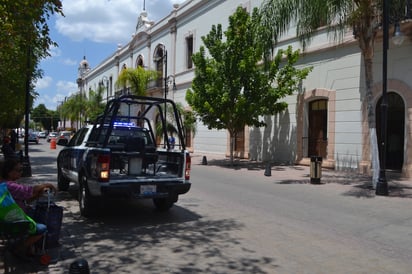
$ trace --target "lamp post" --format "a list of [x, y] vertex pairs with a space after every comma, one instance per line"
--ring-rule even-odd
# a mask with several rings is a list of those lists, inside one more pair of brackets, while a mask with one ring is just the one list
[[[381, 109], [381, 124], [380, 161], [380, 169], [378, 181], [376, 187], [376, 195], [388, 196], [388, 185], [386, 175], [386, 163], [387, 131], [388, 106], [387, 85], [387, 56], [389, 45], [389, 0], [383, 0], [383, 43], [382, 80], [382, 98], [380, 107]], [[398, 46], [402, 43], [404, 39], [403, 35], [400, 30], [399, 22], [394, 23], [394, 30], [393, 43]]]
[[106, 103], [108, 102], [109, 98], [109, 81], [107, 77], [105, 76], [102, 77], [102, 83], [104, 87], [104, 83], [106, 83]]
[[386, 154], [387, 122], [387, 111], [388, 107], [387, 96], [387, 62], [388, 40], [389, 39], [388, 30], [389, 27], [388, 0], [383, 0], [383, 45], [382, 78], [382, 98], [380, 108], [381, 106], [381, 128], [380, 159], [380, 169], [379, 176], [376, 188], [376, 195], [381, 195], [388, 196], [388, 186], [386, 176]]
[[[167, 71], [168, 61], [167, 56], [168, 58], [167, 51], [163, 45], [164, 52], [162, 57], [161, 58], [162, 62], [163, 60], [164, 68], [164, 79], [163, 77], [164, 83], [164, 117], [166, 125], [167, 127], [167, 104], [166, 102], [169, 89], [169, 84], [173, 83], [173, 90], [176, 90], [175, 76], [173, 75], [167, 75]], [[164, 145], [165, 148], [167, 140], [165, 140]]]
[[25, 90], [25, 123], [24, 146], [24, 157], [22, 158], [22, 162], [23, 170], [22, 177], [31, 177], [32, 175], [30, 160], [29, 155], [28, 139], [29, 131], [30, 108], [30, 86], [32, 78], [31, 66], [31, 62], [32, 50], [31, 46], [28, 46], [27, 51], [26, 69]]
[[62, 126], [63, 128], [62, 123], [62, 113], [61, 109], [63, 104], [63, 101], [58, 101], [56, 102], [60, 105], [57, 106], [56, 112], [58, 109], [59, 113], [59, 120], [58, 124], [57, 129], [56, 131], [61, 130]]

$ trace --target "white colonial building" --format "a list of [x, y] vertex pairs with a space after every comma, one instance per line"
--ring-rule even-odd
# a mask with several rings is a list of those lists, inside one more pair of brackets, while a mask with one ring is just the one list
[[[301, 58], [298, 66], [312, 66], [313, 70], [302, 84], [302, 88], [285, 99], [289, 106], [286, 111], [273, 117], [265, 117], [268, 126], [264, 128], [245, 128], [244, 132], [240, 132], [236, 141], [236, 156], [257, 160], [285, 163], [309, 164], [309, 156], [314, 155], [323, 156], [323, 166], [339, 169], [352, 169], [366, 173], [370, 172], [371, 165], [370, 158], [369, 134], [365, 100], [365, 86], [364, 65], [359, 47], [350, 30], [340, 43], [328, 39], [326, 29], [321, 29]], [[127, 92], [114, 86], [122, 68], [135, 68], [139, 66], [160, 72], [163, 78], [150, 86], [148, 92], [150, 96], [166, 97], [181, 103], [189, 109], [185, 99], [186, 90], [191, 87], [191, 83], [194, 76], [194, 68], [191, 59], [192, 54], [198, 50], [202, 43], [201, 37], [209, 33], [212, 25], [222, 24], [224, 30], [228, 25], [228, 18], [240, 6], [250, 10], [261, 5], [261, 0], [189, 0], [179, 5], [175, 5], [168, 15], [157, 22], [150, 21], [145, 11], [140, 14], [134, 36], [127, 45], [120, 47], [94, 68], [89, 68], [86, 60], [82, 61], [78, 77], [79, 92], [95, 91], [102, 83], [105, 90], [105, 99]], [[401, 46], [391, 46], [388, 55], [388, 89], [389, 107], [387, 169], [399, 171], [405, 176], [412, 177], [412, 127], [412, 61], [411, 41], [407, 38]], [[199, 122], [195, 136], [190, 136], [188, 143], [191, 151], [199, 154], [207, 152], [228, 155], [229, 147], [228, 133], [223, 130], [209, 130]], [[382, 87], [382, 39], [378, 37], [375, 46], [373, 96], [373, 103], [376, 107], [378, 116]], [[301, 47], [294, 35], [296, 31], [292, 30], [280, 41], [279, 48], [291, 45], [296, 49]], [[411, 28], [410, 22], [401, 22], [401, 29], [406, 35]]]

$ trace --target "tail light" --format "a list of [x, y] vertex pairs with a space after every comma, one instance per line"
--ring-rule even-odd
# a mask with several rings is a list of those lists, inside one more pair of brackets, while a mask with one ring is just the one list
[[98, 169], [98, 180], [102, 182], [106, 182], [109, 181], [110, 177], [110, 155], [99, 155], [97, 161], [98, 166], [97, 171]]
[[191, 157], [189, 153], [186, 153], [186, 157], [185, 172], [185, 180], [189, 180], [190, 178], [191, 162]]

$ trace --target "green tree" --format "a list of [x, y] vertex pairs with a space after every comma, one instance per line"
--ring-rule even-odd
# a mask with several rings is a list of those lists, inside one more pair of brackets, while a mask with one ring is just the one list
[[[376, 134], [376, 129], [375, 112], [372, 99], [373, 67], [374, 45], [377, 33], [380, 29], [382, 15], [381, 0], [360, 0], [356, 1], [350, 0], [314, 0], [310, 1], [304, 0], [264, 0], [261, 7], [261, 24], [263, 32], [262, 41], [265, 41], [266, 55], [267, 57], [272, 50], [279, 38], [289, 30], [292, 24], [296, 25], [296, 35], [300, 40], [304, 48], [308, 45], [319, 27], [327, 25], [329, 32], [335, 40], [339, 40], [344, 34], [349, 29], [353, 30], [361, 51], [365, 68], [365, 97], [367, 105], [370, 143], [372, 154], [373, 182], [375, 188], [379, 172], [379, 157]], [[405, 0], [392, 1], [391, 10], [391, 17], [401, 19], [403, 15], [402, 9], [407, 5]]]
[[244, 9], [239, 7], [235, 13], [229, 18], [229, 27], [225, 34], [227, 40], [223, 40], [222, 28], [220, 24], [212, 26], [212, 30], [202, 39], [212, 58], [207, 57], [205, 49], [203, 45], [199, 51], [193, 55], [193, 61], [196, 67], [192, 87], [187, 93], [186, 99], [197, 115], [209, 128], [222, 129], [227, 129], [230, 135], [230, 158], [233, 163], [234, 140], [236, 133], [244, 129], [245, 125], [260, 127], [265, 125], [261, 115], [272, 115], [287, 108], [287, 104], [278, 100], [297, 90], [300, 82], [310, 71], [310, 67], [300, 70], [294, 67], [299, 58], [299, 51], [293, 51], [291, 47], [286, 50], [279, 50], [273, 61], [265, 68], [259, 64], [263, 56], [263, 48], [257, 36], [259, 29], [259, 16], [256, 8], [251, 16]]
[[[197, 131], [196, 122], [196, 118], [192, 112], [184, 109], [183, 105], [180, 103], [176, 103], [176, 108], [180, 116], [185, 137], [190, 131], [194, 137]], [[174, 111], [172, 107], [168, 106], [166, 110], [166, 130], [170, 136], [174, 134], [177, 135], [178, 131], [177, 127], [177, 123]], [[162, 123], [158, 122], [156, 124], [156, 135], [160, 137], [161, 135], [163, 138], [163, 132], [164, 132]], [[162, 112], [164, 112], [164, 107], [162, 107]]]
[[104, 103], [103, 102], [103, 97], [102, 95], [104, 91], [104, 87], [100, 85], [97, 91], [91, 90], [89, 93], [89, 97], [86, 102], [86, 116], [88, 120], [93, 121], [97, 118], [97, 116], [103, 113], [106, 104]]
[[76, 93], [68, 98], [61, 107], [60, 112], [61, 110], [61, 115], [70, 121], [71, 121], [71, 128], [75, 128], [74, 127], [73, 123], [76, 122], [78, 123], [77, 127], [78, 127], [83, 123], [82, 119], [84, 119], [86, 111], [85, 104], [86, 106], [87, 99], [85, 95], [80, 93]]
[[58, 123], [60, 119], [60, 117], [59, 112], [52, 110], [47, 109], [44, 104], [40, 104], [35, 108], [31, 111], [31, 115], [30, 117], [36, 124], [40, 124], [42, 128], [50, 131], [54, 130], [58, 127]]
[[57, 0], [37, 0], [33, 1], [21, 0], [3, 0], [0, 4], [0, 90], [2, 97], [0, 104], [0, 126], [7, 127], [11, 126], [14, 127], [18, 126], [24, 115], [25, 111], [25, 105], [26, 91], [29, 91], [29, 103], [31, 107], [37, 94], [33, 89], [33, 84], [35, 80], [42, 76], [42, 72], [38, 69], [38, 65], [41, 59], [49, 55], [48, 51], [51, 45], [57, 45], [49, 38], [49, 28], [47, 24], [47, 19], [54, 13], [63, 14], [61, 1]]
[[39, 123], [41, 124], [43, 128], [49, 129], [51, 124], [50, 119], [49, 111], [44, 104], [40, 104], [35, 108], [31, 111], [30, 119], [31, 118], [35, 123]]
[[130, 68], [123, 69], [120, 74], [116, 83], [117, 87], [123, 88], [130, 87], [132, 94], [142, 96], [146, 95], [147, 84], [152, 80], [157, 79], [158, 75], [157, 71], [147, 70], [140, 66], [139, 65], [136, 69]]

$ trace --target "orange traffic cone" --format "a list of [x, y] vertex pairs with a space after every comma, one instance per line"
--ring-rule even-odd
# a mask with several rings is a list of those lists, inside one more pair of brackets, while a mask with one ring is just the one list
[[51, 138], [50, 143], [50, 149], [56, 149], [56, 138]]

